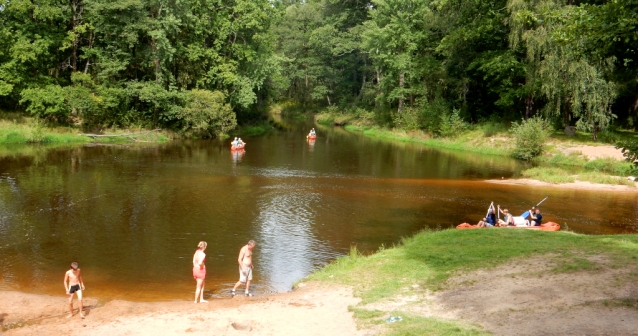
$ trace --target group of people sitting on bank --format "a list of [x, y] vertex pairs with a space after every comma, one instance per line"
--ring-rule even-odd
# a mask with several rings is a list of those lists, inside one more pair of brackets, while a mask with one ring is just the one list
[[497, 207], [498, 211], [504, 216], [503, 219], [497, 217], [493, 204], [491, 204], [487, 214], [477, 225], [479, 227], [502, 227], [522, 225], [529, 226], [540, 226], [542, 222], [542, 215], [539, 208], [532, 207], [532, 209], [525, 213], [525, 217], [519, 217], [523, 219], [518, 224], [513, 215], [509, 213], [509, 209], [501, 209], [499, 204]]

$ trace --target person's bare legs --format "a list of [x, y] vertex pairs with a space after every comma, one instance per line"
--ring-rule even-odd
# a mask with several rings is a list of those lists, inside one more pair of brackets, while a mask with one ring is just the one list
[[233, 291], [234, 292], [242, 283], [241, 281], [238, 281], [233, 288], [232, 292]]
[[83, 312], [83, 305], [82, 290], [77, 290], [79, 291], [76, 291], [78, 297], [79, 305], [79, 311], [81, 318], [85, 318], [85, 316]]
[[74, 315], [73, 310], [73, 294], [68, 294], [69, 298], [69, 304], [70, 314], [66, 317], [68, 318], [72, 317]]
[[204, 279], [196, 279], [196, 288], [195, 299], [194, 303], [198, 303], [198, 299], [203, 298], [203, 285]]
[[251, 280], [247, 280], [246, 283], [246, 287], [245, 292], [246, 294], [249, 293], [250, 281]]
[[205, 281], [206, 280], [202, 279], [201, 282], [200, 298], [199, 302], [202, 303], [206, 303], [209, 301], [204, 300], [203, 295], [204, 295], [204, 291]]

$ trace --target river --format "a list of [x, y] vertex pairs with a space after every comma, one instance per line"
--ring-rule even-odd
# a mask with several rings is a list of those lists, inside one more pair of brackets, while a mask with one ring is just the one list
[[518, 177], [524, 165], [514, 159], [432, 149], [414, 144], [375, 140], [337, 128], [318, 127], [318, 140], [309, 143], [304, 137], [312, 123], [291, 121], [263, 136], [244, 139], [248, 144], [244, 153], [230, 153], [228, 141], [176, 141], [157, 145], [92, 145], [46, 148], [31, 146], [3, 148], [15, 154], [0, 157], [0, 290], [14, 290], [63, 296], [62, 279], [71, 261], [79, 261], [87, 288], [85, 295], [107, 300], [118, 299], [146, 301], [192, 299], [195, 283], [191, 274], [191, 259], [199, 241], [208, 241], [206, 298], [228, 297], [231, 286], [238, 280], [237, 253], [249, 239], [256, 239], [254, 291], [257, 295], [290, 290], [292, 283], [347, 252], [353, 244], [366, 253], [395, 244], [424, 228], [445, 229], [466, 221], [475, 223], [484, 213], [491, 200], [519, 214], [546, 196], [551, 196], [542, 206], [545, 220], [557, 222], [578, 233], [599, 234], [631, 233], [638, 231], [636, 193], [588, 191], [551, 188], [498, 185], [484, 182], [485, 179]]

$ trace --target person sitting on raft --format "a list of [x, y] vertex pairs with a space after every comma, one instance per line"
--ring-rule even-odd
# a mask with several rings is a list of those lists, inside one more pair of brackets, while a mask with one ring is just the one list
[[533, 226], [540, 226], [542, 222], [542, 215], [539, 208], [536, 208], [535, 211], [533, 207], [530, 211], [530, 216], [532, 220], [530, 222], [532, 227]]
[[492, 208], [490, 208], [486, 217], [485, 217], [480, 221], [478, 222], [477, 227], [481, 228], [482, 227], [493, 227], [496, 223], [496, 216]]
[[241, 138], [238, 138], [237, 143], [236, 147], [237, 146], [241, 146], [245, 144]]
[[309, 136], [315, 136], [316, 134], [315, 130], [313, 127], [310, 131]]
[[515, 226], [515, 223], [512, 215], [509, 213], [508, 209], [501, 209], [499, 204], [498, 208], [500, 212], [504, 215], [504, 217], [501, 221], [501, 219], [498, 220], [498, 226], [500, 227]]
[[232, 140], [231, 145], [236, 147], [238, 143], [238, 139], [236, 136], [233, 141]]

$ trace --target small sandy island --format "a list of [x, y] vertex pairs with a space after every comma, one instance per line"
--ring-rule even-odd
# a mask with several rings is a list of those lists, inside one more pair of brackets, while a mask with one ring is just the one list
[[602, 190], [611, 191], [634, 192], [638, 192], [638, 187], [634, 187], [623, 185], [600, 184], [583, 181], [577, 181], [570, 183], [565, 183], [555, 184], [532, 179], [520, 178], [522, 179], [504, 179], [500, 180], [494, 179], [485, 181], [489, 183], [509, 185], [531, 186], [548, 187], [568, 189], [587, 190]]

